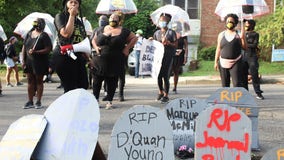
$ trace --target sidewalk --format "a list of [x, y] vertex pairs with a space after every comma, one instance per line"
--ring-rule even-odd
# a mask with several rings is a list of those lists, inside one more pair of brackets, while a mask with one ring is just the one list
[[[190, 76], [184, 77], [180, 76], [179, 79], [179, 84], [221, 84], [219, 76]], [[148, 76], [144, 78], [135, 78], [134, 76], [126, 75], [126, 83], [129, 84], [153, 84], [157, 83], [155, 79], [149, 76]], [[276, 83], [284, 84], [284, 75], [262, 75], [261, 82], [261, 84], [278, 84]], [[173, 83], [173, 79], [171, 76], [170, 80], [171, 84]]]

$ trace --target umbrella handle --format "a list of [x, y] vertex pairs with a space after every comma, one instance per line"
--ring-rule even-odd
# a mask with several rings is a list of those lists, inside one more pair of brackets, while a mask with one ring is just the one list
[[39, 39], [42, 33], [40, 33], [40, 34], [37, 38], [35, 43], [32, 49], [34, 50], [36, 47]]

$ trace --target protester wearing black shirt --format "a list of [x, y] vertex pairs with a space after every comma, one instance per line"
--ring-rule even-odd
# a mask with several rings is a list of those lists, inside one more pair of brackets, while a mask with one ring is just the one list
[[[73, 56], [65, 51], [62, 51], [60, 47], [61, 46], [76, 44], [82, 41], [87, 37], [86, 33], [81, 16], [82, 15], [78, 16], [80, 11], [81, 0], [64, 0], [63, 3], [64, 10], [60, 13], [55, 16], [55, 24], [58, 34], [58, 39], [59, 41], [54, 51], [53, 60], [54, 67], [61, 81], [65, 93], [69, 91], [74, 89], [81, 88], [88, 89], [88, 79], [86, 67], [86, 62], [90, 62], [90, 57], [89, 53], [75, 52]], [[73, 57], [76, 56], [76, 59]]]
[[259, 67], [258, 59], [257, 50], [259, 39], [259, 35], [258, 33], [254, 31], [255, 24], [256, 24], [254, 20], [245, 20], [245, 25], [246, 35], [245, 33], [247, 44], [247, 50], [245, 50], [244, 57], [244, 81], [245, 87], [248, 91], [248, 73], [249, 75], [249, 72], [252, 77], [252, 82], [254, 90], [257, 96], [256, 97], [256, 98], [261, 100], [264, 99], [263, 94], [262, 96], [263, 91], [260, 88], [260, 82], [258, 69]]

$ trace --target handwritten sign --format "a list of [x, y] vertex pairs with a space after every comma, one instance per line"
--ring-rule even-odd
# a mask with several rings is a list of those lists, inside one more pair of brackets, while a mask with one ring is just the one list
[[255, 99], [247, 90], [242, 87], [225, 87], [217, 90], [216, 92], [206, 99], [206, 103], [214, 105], [215, 104], [227, 104], [240, 110], [247, 115], [250, 119], [252, 123], [253, 128], [252, 129], [252, 144], [251, 146], [253, 150], [259, 150], [259, 143], [258, 136], [259, 138], [258, 129], [258, 121], [259, 109], [255, 101]]
[[112, 133], [111, 138], [111, 143], [109, 153], [108, 160], [115, 160], [119, 159], [124, 160], [138, 159], [157, 160], [174, 160], [173, 144], [173, 140], [171, 127], [169, 122], [164, 112], [158, 108], [147, 106], [137, 105], [123, 113], [122, 117], [115, 123]]
[[93, 95], [87, 91], [83, 89], [75, 89], [64, 94], [54, 101], [48, 108], [44, 114], [48, 121], [48, 125], [38, 146], [37, 147], [33, 156], [36, 159], [46, 160], [57, 159], [75, 160], [84, 159], [91, 159], [96, 146], [99, 128], [99, 122], [100, 116], [99, 107], [97, 102]]
[[261, 159], [262, 160], [284, 160], [284, 144], [282, 144], [280, 145], [276, 147], [275, 147], [267, 152]]
[[164, 53], [164, 46], [159, 42], [155, 40], [150, 40], [144, 39], [141, 47], [139, 73], [139, 75], [150, 75], [154, 78], [156, 78], [158, 75], [160, 71], [161, 66]]
[[174, 146], [174, 150], [177, 150], [180, 146], [185, 145], [189, 148], [194, 148], [195, 130], [195, 124], [196, 124], [195, 120], [199, 113], [204, 110], [207, 106], [206, 101], [195, 98], [191, 98], [187, 97], [189, 98], [178, 98], [171, 101], [165, 107], [165, 111], [168, 118], [171, 124], [173, 133]]
[[195, 148], [195, 159], [200, 160], [246, 160], [250, 159], [251, 155], [250, 156], [251, 135], [252, 129], [250, 120], [244, 113], [237, 109], [229, 106], [225, 104], [219, 104], [212, 107], [207, 108], [205, 111], [201, 112], [197, 119], [196, 131]]
[[19, 119], [10, 125], [6, 133], [0, 143], [0, 155], [1, 159], [6, 160], [12, 159], [15, 160], [30, 159], [35, 148], [40, 139], [45, 128], [46, 128], [47, 122], [43, 115], [37, 115], [34, 114], [30, 115], [24, 116]]
[[284, 61], [284, 49], [275, 49], [275, 47], [273, 44], [272, 48], [272, 52], [271, 61], [274, 62], [280, 61]]

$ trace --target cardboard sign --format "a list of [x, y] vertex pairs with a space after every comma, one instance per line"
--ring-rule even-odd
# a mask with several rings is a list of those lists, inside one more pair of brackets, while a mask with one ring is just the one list
[[195, 149], [195, 159], [200, 160], [247, 160], [251, 159], [250, 149], [252, 129], [250, 120], [244, 113], [237, 109], [229, 106], [225, 104], [218, 104], [214, 106], [207, 108], [205, 111], [201, 112], [197, 118], [196, 130]]
[[34, 159], [46, 160], [57, 159], [67, 160], [91, 159], [96, 146], [99, 128], [100, 113], [98, 104], [95, 98], [91, 93], [86, 90], [82, 89], [76, 89], [66, 93], [58, 98], [49, 106], [44, 115], [48, 121], [48, 125], [39, 144], [36, 149], [34, 155], [33, 154]]
[[6, 133], [2, 139], [0, 143], [0, 155], [1, 159], [6, 160], [19, 160], [26, 159], [26, 160], [30, 159], [35, 148], [43, 133], [45, 128], [46, 128], [47, 122], [43, 115], [33, 115], [35, 114], [31, 115], [24, 116], [19, 119], [10, 125]]
[[139, 75], [150, 75], [154, 78], [157, 78], [158, 74], [159, 74], [162, 63], [162, 61], [164, 53], [164, 48], [163, 44], [155, 40], [150, 40], [144, 39], [141, 47], [139, 71]]
[[255, 99], [247, 90], [242, 87], [225, 87], [218, 89], [216, 92], [206, 99], [206, 103], [214, 105], [215, 104], [227, 104], [240, 110], [248, 116], [252, 122], [252, 127], [253, 125], [252, 132], [252, 144], [251, 146], [253, 150], [259, 150], [259, 144], [258, 121], [259, 109], [255, 101]]
[[262, 160], [283, 160], [284, 158], [284, 144], [280, 145], [276, 147], [275, 147], [266, 153], [261, 159]]
[[207, 106], [206, 101], [195, 98], [186, 97], [184, 98], [178, 98], [171, 101], [165, 107], [165, 111], [168, 118], [171, 124], [173, 133], [174, 147], [175, 152], [180, 146], [185, 145], [189, 148], [189, 147], [194, 149], [195, 129], [195, 124], [196, 124], [195, 120], [199, 113], [204, 110]]
[[156, 108], [149, 106], [136, 105], [123, 113], [122, 118], [118, 119], [114, 126], [111, 137], [111, 143], [109, 151], [108, 160], [115, 160], [119, 159], [124, 160], [136, 159], [159, 160], [174, 160], [173, 143], [173, 139], [171, 127], [169, 122], [164, 112], [158, 108]]

